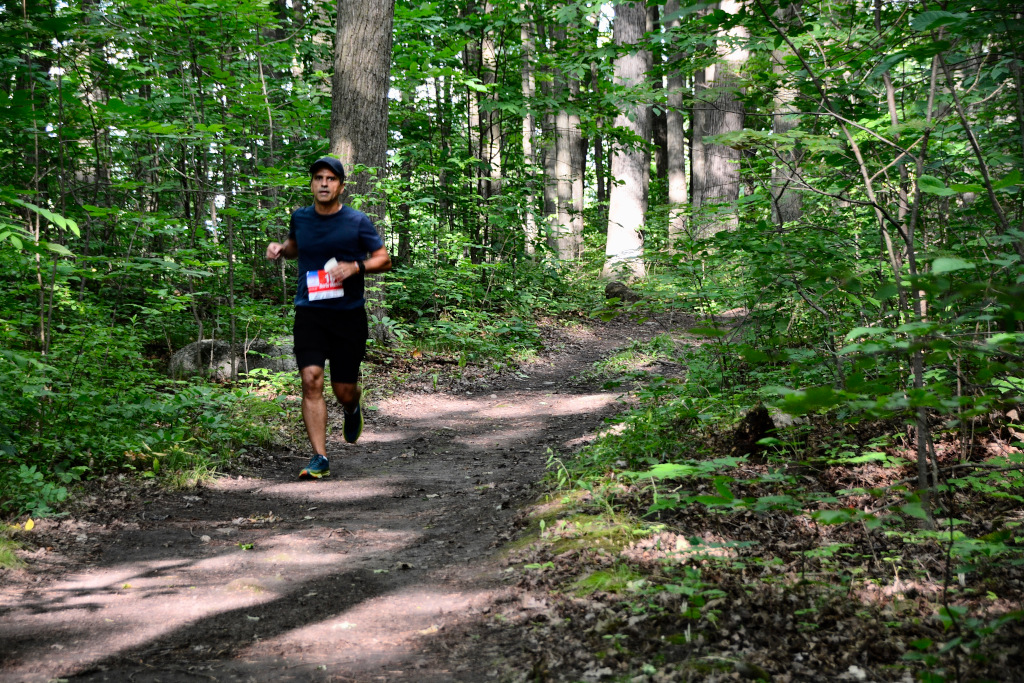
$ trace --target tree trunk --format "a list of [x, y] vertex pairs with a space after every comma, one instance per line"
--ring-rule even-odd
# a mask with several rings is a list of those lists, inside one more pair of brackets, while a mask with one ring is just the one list
[[[556, 117], [555, 144], [555, 169], [557, 204], [557, 217], [551, 237], [550, 245], [559, 259], [570, 260], [578, 258], [582, 241], [582, 224], [579, 220], [581, 207], [575, 202], [575, 183], [578, 172], [578, 146], [580, 138], [579, 116], [570, 114], [571, 103], [579, 93], [579, 85], [575, 77], [559, 70], [554, 75], [554, 96], [560, 102]], [[552, 38], [555, 43], [566, 43], [566, 31], [562, 28], [554, 30]]]
[[[683, 112], [683, 97], [684, 79], [680, 70], [674, 68], [668, 76], [667, 85], [666, 140], [669, 216], [668, 233], [670, 251], [684, 234], [686, 229], [686, 207], [688, 200], [685, 151], [686, 147]], [[668, 28], [678, 27], [681, 22], [675, 15], [679, 12], [679, 0], [667, 0], [665, 7], [665, 14], [668, 19]]]
[[[557, 134], [556, 117], [554, 113], [548, 112], [543, 117], [542, 154], [544, 173], [543, 221], [541, 227], [544, 236], [550, 245], [552, 235], [556, 233], [558, 199], [557, 194], [558, 184], [556, 168], [556, 140]], [[544, 80], [541, 84], [542, 93], [549, 99], [552, 95], [552, 85]]]
[[[776, 158], [772, 173], [772, 221], [781, 227], [786, 222], [798, 220], [802, 214], [802, 196], [796, 189], [799, 178], [798, 166], [799, 160], [798, 155], [791, 149], [776, 151]], [[776, 92], [774, 100], [774, 114], [772, 120], [772, 132], [779, 135], [787, 133], [799, 124], [798, 109], [793, 103], [797, 93], [795, 87], [783, 86]], [[799, 5], [793, 4], [777, 11], [774, 15], [781, 25], [789, 24], [795, 19]], [[785, 74], [784, 60], [786, 55], [791, 53], [788, 49], [778, 49], [773, 52], [773, 70], [780, 75]]]
[[[704, 70], [703, 79], [696, 79], [694, 95], [693, 136], [695, 141], [701, 139], [699, 150], [703, 158], [697, 159], [698, 148], [695, 144], [691, 177], [693, 185], [693, 206], [695, 210], [703, 209], [709, 205], [735, 201], [739, 195], [739, 171], [740, 151], [726, 146], [703, 142], [704, 137], [742, 130], [744, 117], [743, 106], [729, 90], [735, 86], [739, 71], [748, 58], [748, 50], [729, 43], [748, 36], [746, 27], [736, 26], [719, 40], [719, 61]], [[708, 237], [722, 230], [735, 229], [738, 220], [733, 212], [724, 216], [717, 208], [707, 208], [695, 216], [697, 236]], [[737, 14], [742, 4], [737, 0], [723, 0], [718, 7], [729, 14]]]
[[[610, 278], [623, 276], [629, 279], [644, 277], [642, 228], [647, 210], [649, 174], [649, 152], [645, 149], [617, 148], [612, 152], [611, 175], [616, 181], [610, 191], [606, 254], [602, 276]], [[628, 2], [615, 6], [614, 37], [616, 45], [637, 46], [642, 39], [646, 26], [646, 12], [643, 2]], [[623, 88], [634, 88], [642, 85], [647, 78], [651, 63], [650, 52], [636, 48], [615, 60], [614, 79], [617, 86]], [[650, 140], [650, 105], [635, 102], [631, 97], [623, 106], [615, 121], [615, 126], [627, 129], [636, 139]]]
[[[568, 117], [569, 127], [568, 135], [570, 151], [571, 179], [571, 187], [570, 198], [571, 202], [570, 227], [570, 233], [572, 237], [571, 248], [572, 259], [579, 259], [583, 256], [584, 202], [584, 182], [586, 159], [586, 147], [582, 134], [581, 115], [574, 109]], [[570, 83], [570, 96], [573, 101], [578, 101], [580, 97], [580, 82], [574, 78]]]
[[[528, 103], [533, 101], [536, 95], [536, 82], [533, 63], [535, 58], [536, 50], [532, 22], [525, 21], [521, 24], [520, 33], [522, 56], [521, 67], [522, 91], [524, 98]], [[536, 121], [534, 113], [531, 109], [522, 119], [522, 144], [524, 161], [528, 178], [535, 176], [535, 167], [537, 162], [534, 145], [534, 139], [536, 132]], [[532, 190], [533, 184], [529, 182], [525, 200], [524, 243], [525, 252], [532, 257], [535, 253], [538, 230], [535, 211], [536, 199]], [[532, 10], [532, 2], [524, 2], [519, 6], [524, 15], [528, 10]]]
[[[331, 152], [342, 160], [350, 174], [346, 180], [348, 194], [365, 198], [360, 208], [379, 225], [386, 217], [386, 201], [373, 187], [371, 175], [366, 172], [354, 173], [357, 164], [376, 170], [378, 179], [385, 175], [388, 134], [388, 98], [392, 52], [392, 30], [394, 14], [394, 0], [339, 0], [332, 86], [332, 107], [330, 145]], [[387, 329], [372, 322], [384, 318], [382, 283], [379, 277], [369, 276], [367, 280], [367, 304], [371, 320], [371, 335], [376, 341], [387, 342]]]
[[[668, 172], [667, 127], [667, 113], [664, 107], [658, 107], [657, 111], [653, 111], [651, 116], [652, 136], [651, 140], [654, 152], [654, 165], [656, 178], [663, 180], [667, 178]], [[655, 42], [652, 46], [652, 65], [650, 83], [656, 97], [664, 90], [664, 82], [660, 71], [654, 67], [660, 66], [663, 61], [663, 43]], [[659, 7], [651, 4], [647, 9], [647, 32], [653, 36], [661, 32], [661, 19]]]

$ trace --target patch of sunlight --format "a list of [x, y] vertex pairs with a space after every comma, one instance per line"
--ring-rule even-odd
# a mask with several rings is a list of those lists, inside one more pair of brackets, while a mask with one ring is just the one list
[[349, 503], [376, 498], [389, 499], [401, 494], [398, 490], [390, 485], [374, 484], [367, 480], [355, 481], [347, 481], [339, 479], [328, 479], [313, 483], [298, 481], [275, 484], [266, 486], [261, 489], [262, 494], [284, 499], [323, 503]]
[[376, 660], [389, 654], [397, 659], [403, 656], [416, 642], [440, 632], [447, 622], [461, 621], [474, 614], [481, 614], [492, 605], [496, 596], [491, 590], [445, 590], [441, 585], [417, 584], [367, 599], [317, 622], [307, 624], [263, 641], [250, 652], [243, 650], [238, 657], [257, 656], [264, 651], [303, 649], [304, 661], [337, 662], [338, 653], [313, 651], [305, 647], [311, 642], [321, 642], [325, 633], [343, 631], [347, 650], [346, 661], [353, 662], [359, 655]]

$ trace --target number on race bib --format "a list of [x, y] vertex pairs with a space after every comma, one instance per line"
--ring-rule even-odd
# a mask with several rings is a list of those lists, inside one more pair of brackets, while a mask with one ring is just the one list
[[307, 271], [306, 278], [309, 300], [312, 301], [344, 297], [344, 292], [342, 282], [334, 280], [326, 270], [319, 270], [317, 271]]

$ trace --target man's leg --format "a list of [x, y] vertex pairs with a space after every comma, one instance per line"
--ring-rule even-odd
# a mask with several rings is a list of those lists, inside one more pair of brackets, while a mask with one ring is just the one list
[[303, 393], [301, 405], [303, 420], [306, 428], [309, 441], [315, 454], [326, 455], [327, 406], [323, 396], [324, 368], [314, 365], [301, 368], [300, 373]]
[[362, 392], [360, 387], [356, 383], [336, 382], [332, 382], [332, 389], [340, 404], [349, 412], [354, 411], [359, 404], [359, 400]]
[[357, 383], [341, 382], [332, 382], [332, 388], [343, 408], [343, 437], [346, 442], [354, 444], [361, 435], [364, 424], [364, 417], [361, 410], [360, 399], [362, 392]]

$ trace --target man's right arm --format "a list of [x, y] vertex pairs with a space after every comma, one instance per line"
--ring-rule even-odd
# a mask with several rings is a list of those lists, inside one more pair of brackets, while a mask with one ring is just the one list
[[285, 242], [273, 242], [269, 243], [266, 252], [266, 259], [276, 260], [281, 257], [292, 259], [296, 258], [298, 253], [297, 244], [295, 240], [289, 237]]

